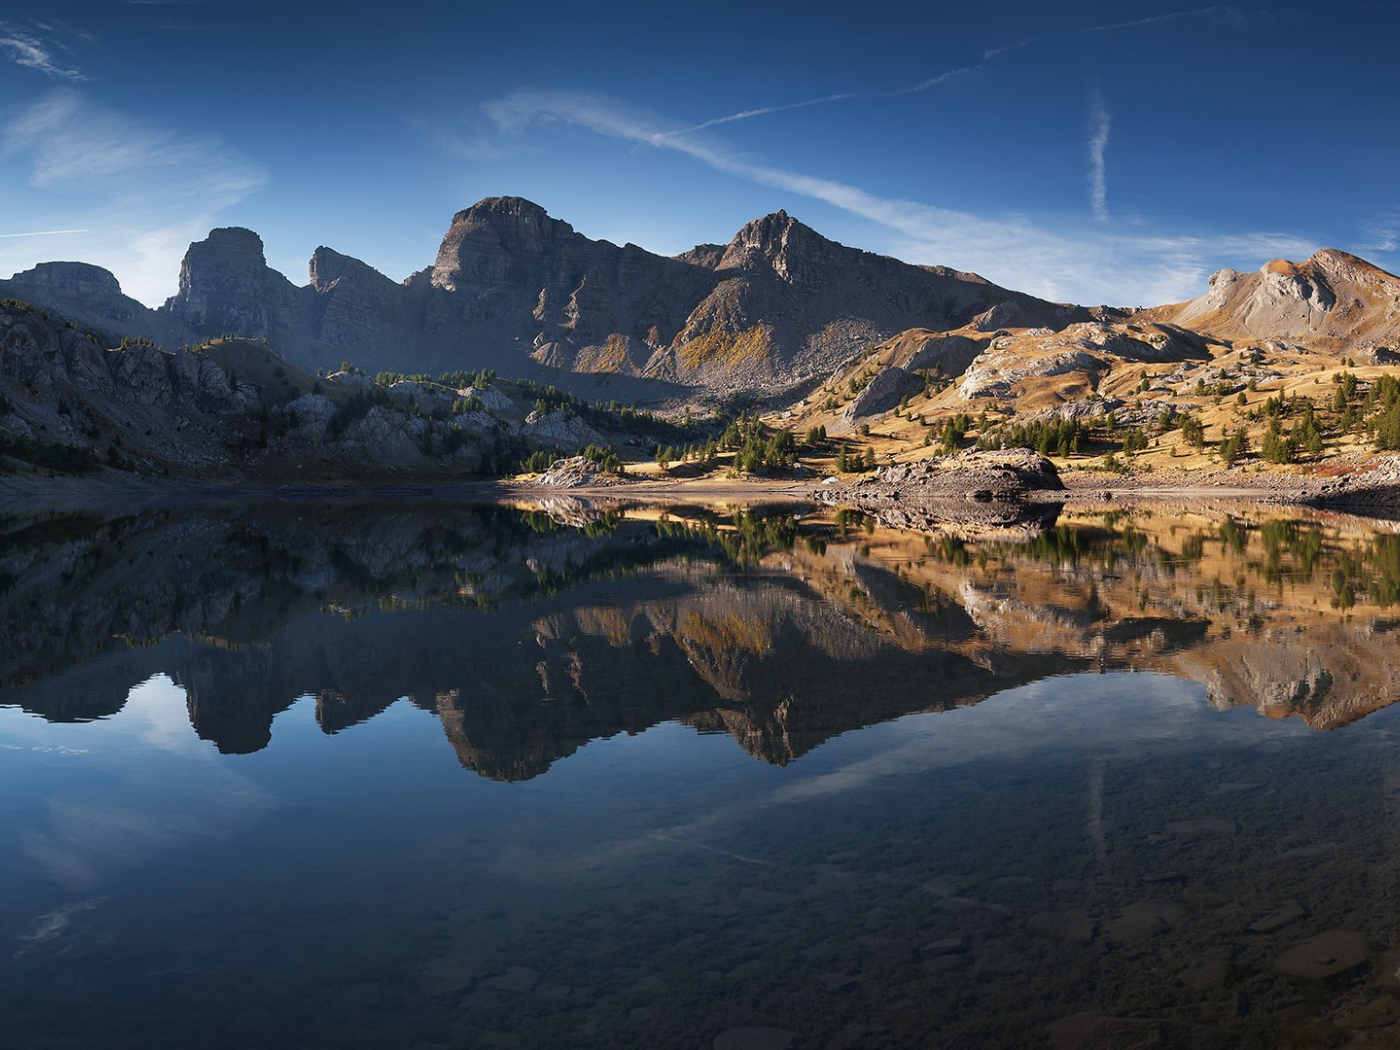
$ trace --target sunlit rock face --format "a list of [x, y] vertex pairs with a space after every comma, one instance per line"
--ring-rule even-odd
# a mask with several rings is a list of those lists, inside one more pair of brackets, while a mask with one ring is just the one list
[[1323, 249], [1301, 262], [1271, 260], [1253, 274], [1224, 269], [1212, 275], [1204, 295], [1183, 304], [1147, 311], [1148, 315], [1224, 339], [1277, 340], [1322, 348], [1343, 349], [1353, 353], [1381, 345], [1393, 350], [1400, 339], [1400, 325], [1394, 306], [1400, 295], [1400, 279], [1357, 257], [1335, 249]]

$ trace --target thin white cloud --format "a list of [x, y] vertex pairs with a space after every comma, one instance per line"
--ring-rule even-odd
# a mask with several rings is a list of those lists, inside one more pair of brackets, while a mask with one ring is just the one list
[[[0, 156], [27, 160], [31, 169], [29, 181], [38, 201], [49, 204], [55, 225], [89, 230], [80, 244], [83, 259], [116, 271], [127, 293], [154, 306], [171, 293], [182, 256], [190, 241], [205, 235], [220, 212], [250, 195], [267, 182], [266, 172], [242, 154], [212, 136], [185, 136], [128, 116], [66, 88], [57, 89], [0, 127]], [[0, 271], [8, 262], [13, 273], [38, 261], [19, 238], [12, 249], [0, 249]]]
[[1283, 256], [1304, 257], [1320, 246], [1288, 234], [1254, 233], [1208, 237], [1184, 236], [1167, 238], [1092, 230], [1054, 231], [1022, 216], [984, 217], [911, 200], [883, 197], [838, 181], [779, 168], [749, 159], [710, 137], [683, 134], [616, 101], [595, 95], [561, 92], [519, 92], [486, 104], [483, 111], [504, 135], [520, 136], [533, 126], [570, 125], [633, 144], [674, 151], [730, 176], [817, 200], [880, 225], [895, 235], [884, 250], [915, 263], [935, 263], [978, 272], [999, 284], [1057, 301], [1149, 305], [1183, 300], [1199, 294], [1210, 271], [1228, 263]]
[[502, 141], [499, 135], [494, 135], [479, 129], [463, 132], [433, 124], [427, 121], [419, 120], [412, 122], [412, 126], [422, 140], [449, 157], [478, 161], [496, 161], [515, 156], [520, 152], [518, 146]]
[[1088, 143], [1089, 161], [1089, 186], [1091, 207], [1096, 220], [1101, 223], [1108, 223], [1110, 217], [1107, 201], [1107, 185], [1105, 159], [1105, 152], [1109, 141], [1111, 117], [1099, 92], [1095, 91], [1090, 101], [1090, 131]]
[[985, 62], [1002, 55], [1023, 49], [1035, 43], [1035, 39], [1027, 39], [1014, 43], [995, 47], [985, 50], [982, 54], [982, 61]]
[[1242, 27], [1248, 23], [1249, 17], [1235, 6], [1216, 6], [1168, 13], [1131, 20], [1088, 27], [1078, 32], [1085, 34], [1113, 31], [1169, 24], [1180, 21], [1204, 18], [1219, 22], [1225, 22]]
[[120, 199], [150, 199], [153, 195], [185, 201], [210, 200], [216, 210], [246, 195], [266, 181], [262, 171], [212, 137], [186, 137], [152, 126], [93, 102], [73, 90], [57, 90], [22, 113], [3, 130], [4, 153], [28, 155], [33, 161], [32, 186], [59, 191], [101, 191]]
[[[1041, 42], [1038, 38], [1028, 38], [1017, 42], [993, 47], [983, 51], [979, 62], [945, 72], [904, 88], [838, 92], [791, 103], [755, 107], [714, 118], [667, 134], [678, 135], [754, 118], [848, 100], [890, 98], [919, 93], [943, 84], [957, 77], [980, 70], [984, 64], [999, 57], [1031, 47]], [[1216, 21], [1225, 21], [1243, 28], [1250, 19], [1236, 8], [1228, 6], [1212, 6], [1121, 22], [1091, 26], [1065, 34], [1055, 34], [1050, 39], [1163, 25], [1179, 21], [1206, 18]]]
[[[690, 127], [662, 134], [671, 135], [682, 135], [755, 117], [791, 111], [845, 100], [890, 98], [920, 93], [948, 82], [955, 78], [975, 71], [980, 68], [980, 64], [950, 70], [919, 82], [902, 88], [835, 93], [792, 103], [754, 108], [710, 119]], [[999, 50], [993, 53], [999, 53], [1010, 48]]]
[[0, 22], [0, 55], [17, 65], [52, 78], [76, 82], [89, 79], [85, 74], [62, 63], [55, 55], [56, 47], [53, 43], [4, 22]]
[[28, 238], [80, 234], [90, 232], [86, 229], [62, 229], [58, 230], [35, 231], [8, 233], [0, 233], [0, 239]]
[[1366, 241], [1359, 246], [1362, 251], [1395, 252], [1400, 249], [1400, 213], [1393, 213], [1374, 220], [1369, 229], [1363, 235]]

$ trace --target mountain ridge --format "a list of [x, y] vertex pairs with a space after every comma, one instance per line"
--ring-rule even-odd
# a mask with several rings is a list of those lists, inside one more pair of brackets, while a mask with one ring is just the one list
[[1206, 293], [1194, 299], [1140, 312], [1143, 318], [1169, 322], [1223, 339], [1279, 339], [1321, 347], [1400, 341], [1400, 278], [1365, 260], [1338, 249], [1319, 249], [1303, 262], [1276, 259], [1266, 262], [1255, 273], [1242, 273], [1225, 267], [1210, 276]]
[[429, 372], [480, 366], [517, 374], [597, 375], [681, 384], [699, 391], [772, 393], [797, 387], [869, 344], [912, 327], [949, 328], [991, 320], [1058, 327], [1089, 317], [1084, 307], [1051, 303], [949, 268], [919, 266], [838, 244], [781, 211], [746, 223], [725, 245], [703, 244], [673, 258], [585, 236], [524, 197], [490, 197], [454, 214], [433, 264], [397, 283], [360, 261], [321, 245], [311, 255], [308, 284], [300, 286], [267, 265], [259, 235], [241, 227], [219, 227], [191, 245], [182, 262], [177, 293], [154, 311], [122, 295], [113, 274], [85, 263], [43, 264], [0, 285], [117, 336], [147, 335], [167, 343], [190, 343], [226, 334], [268, 340], [293, 363], [310, 371], [350, 360], [372, 371]]

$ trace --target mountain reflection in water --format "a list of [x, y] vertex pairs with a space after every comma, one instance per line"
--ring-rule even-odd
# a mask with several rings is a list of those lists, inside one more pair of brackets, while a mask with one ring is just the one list
[[316, 696], [318, 723], [328, 734], [373, 717], [401, 697], [437, 714], [464, 767], [507, 781], [534, 777], [590, 740], [673, 721], [732, 736], [756, 757], [784, 764], [841, 732], [908, 714], [964, 706], [1012, 686], [1082, 670], [1151, 669], [1202, 682], [1216, 707], [1245, 705], [1331, 729], [1393, 701], [1389, 668], [1400, 653], [1400, 537], [1357, 519], [1107, 511], [1077, 513], [1023, 544], [891, 531], [858, 514], [776, 506], [721, 513], [695, 506], [623, 511], [481, 507], [274, 504], [100, 518], [94, 514], [5, 520], [0, 531], [0, 636], [7, 659], [0, 700], [57, 721], [94, 719], [119, 711], [133, 686], [163, 672], [185, 690], [193, 730], [228, 754], [268, 747], [273, 719], [302, 695]]
[[329, 1047], [1024, 1048], [1400, 1045], [1400, 782], [1390, 669], [1399, 654], [1400, 538], [1376, 522], [1263, 511], [1077, 509], [1026, 541], [897, 531], [856, 514], [804, 507], [595, 509], [559, 500], [546, 507], [276, 503], [0, 520], [0, 999], [6, 1047]]

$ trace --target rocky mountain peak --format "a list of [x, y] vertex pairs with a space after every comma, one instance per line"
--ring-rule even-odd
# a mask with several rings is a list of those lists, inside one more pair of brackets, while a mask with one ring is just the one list
[[1318, 250], [1308, 259], [1308, 265], [1315, 270], [1330, 277], [1338, 277], [1354, 281], [1373, 282], [1378, 280], [1387, 281], [1398, 280], [1394, 275], [1361, 258], [1341, 250], [1331, 248]]
[[741, 228], [729, 244], [730, 249], [755, 249], [770, 254], [777, 254], [792, 244], [809, 240], [826, 241], [816, 231], [790, 216], [783, 209], [749, 222]]
[[222, 279], [231, 274], [249, 275], [263, 271], [266, 267], [263, 242], [258, 234], [251, 230], [239, 227], [214, 228], [205, 240], [192, 243], [183, 258], [179, 282], [179, 298], [186, 298], [198, 292], [200, 285], [209, 279]]
[[294, 288], [287, 279], [267, 266], [261, 237], [252, 230], [240, 227], [214, 228], [205, 240], [192, 243], [182, 262], [177, 295], [168, 300], [164, 308], [199, 334], [216, 334], [226, 331], [249, 337], [264, 337], [271, 334], [270, 320], [280, 304], [293, 294]]
[[859, 251], [845, 248], [829, 240], [784, 211], [780, 210], [750, 222], [740, 229], [726, 249], [717, 269], [751, 270], [757, 268], [771, 269], [786, 282], [799, 282], [809, 275], [812, 265], [833, 261], [843, 253], [858, 257]]
[[512, 267], [499, 265], [506, 259], [541, 258], [562, 242], [581, 238], [568, 223], [550, 217], [543, 207], [520, 197], [487, 198], [456, 214], [441, 244], [433, 272], [433, 282], [437, 287], [452, 290], [464, 283], [483, 280], [493, 283], [507, 279]]
[[264, 245], [259, 235], [251, 229], [240, 227], [213, 228], [205, 240], [191, 244], [190, 251], [217, 252], [231, 256], [246, 256], [256, 258], [260, 264], [265, 262]]

